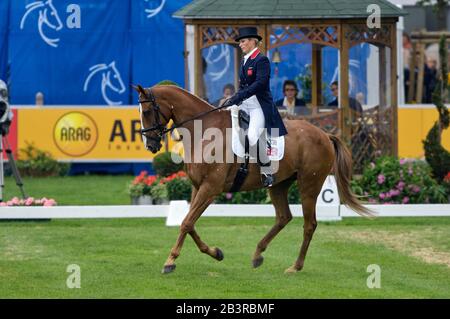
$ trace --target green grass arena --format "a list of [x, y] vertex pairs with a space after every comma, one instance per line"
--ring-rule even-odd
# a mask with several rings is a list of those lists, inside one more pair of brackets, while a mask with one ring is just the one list
[[[285, 274], [284, 270], [294, 262], [300, 248], [303, 220], [297, 217], [277, 236], [264, 254], [264, 264], [255, 270], [251, 266], [251, 258], [257, 243], [272, 226], [273, 218], [224, 218], [206, 217], [199, 220], [197, 230], [208, 245], [221, 247], [226, 258], [219, 262], [199, 252], [192, 239], [188, 235], [174, 273], [162, 276], [161, 269], [178, 234], [178, 228], [167, 228], [162, 218], [138, 219], [55, 220], [39, 222], [0, 221], [0, 298], [450, 298], [450, 218], [441, 217], [427, 218], [379, 218], [374, 220], [347, 218], [340, 222], [320, 222], [309, 249], [304, 269], [296, 274]], [[73, 263], [81, 267], [80, 288], [69, 289], [65, 283], [71, 274], [66, 268]], [[372, 264], [381, 266], [380, 288], [367, 288], [367, 278], [372, 274], [367, 272], [367, 267]]]

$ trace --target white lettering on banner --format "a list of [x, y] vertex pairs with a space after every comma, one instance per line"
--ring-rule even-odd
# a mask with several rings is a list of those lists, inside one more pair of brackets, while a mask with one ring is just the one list
[[[25, 26], [25, 22], [32, 12], [38, 12], [38, 21], [37, 25], [39, 33], [44, 42], [53, 47], [58, 47], [59, 38], [51, 38], [46, 35], [44, 31], [44, 27], [55, 31], [60, 31], [64, 26], [58, 12], [52, 2], [52, 0], [45, 1], [35, 1], [25, 6], [26, 10], [21, 20], [20, 27], [21, 31]], [[71, 14], [67, 18], [67, 27], [70, 29], [77, 29], [81, 28], [81, 10], [79, 5], [73, 4], [69, 4], [67, 7], [66, 12]]]
[[[145, 11], [148, 15], [147, 14], [147, 18], [151, 18], [157, 15], [163, 8], [165, 4], [166, 0], [162, 0], [160, 4], [155, 8], [150, 9], [150, 8], [145, 9]], [[152, 3], [157, 1], [154, 0], [145, 0], [145, 2], [152, 2]]]
[[102, 96], [105, 101], [108, 105], [120, 105], [123, 103], [120, 101], [116, 102], [111, 100], [107, 95], [107, 88], [119, 94], [123, 94], [126, 90], [124, 83], [120, 74], [116, 66], [116, 62], [113, 61], [109, 64], [98, 64], [93, 66], [89, 68], [89, 74], [86, 79], [84, 85], [83, 90], [85, 93], [88, 89], [89, 84], [91, 80], [96, 74], [100, 73], [102, 81], [101, 82], [101, 90]]

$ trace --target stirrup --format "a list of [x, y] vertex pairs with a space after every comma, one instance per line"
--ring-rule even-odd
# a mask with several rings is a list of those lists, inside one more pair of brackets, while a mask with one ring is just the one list
[[264, 187], [268, 188], [272, 187], [275, 181], [275, 179], [273, 175], [271, 174], [266, 174], [262, 173], [261, 176], [262, 183]]

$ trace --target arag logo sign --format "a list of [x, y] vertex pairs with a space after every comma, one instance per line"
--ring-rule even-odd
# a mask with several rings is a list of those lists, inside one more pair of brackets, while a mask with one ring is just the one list
[[53, 132], [54, 141], [59, 150], [67, 156], [76, 157], [84, 156], [93, 150], [97, 143], [98, 137], [98, 129], [94, 120], [86, 114], [81, 112], [70, 112], [62, 116], [56, 123]]

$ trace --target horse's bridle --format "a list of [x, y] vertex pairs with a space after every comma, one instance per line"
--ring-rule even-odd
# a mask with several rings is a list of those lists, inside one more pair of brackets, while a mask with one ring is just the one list
[[[152, 108], [154, 112], [155, 120], [156, 124], [149, 128], [141, 128], [141, 134], [151, 139], [156, 139], [146, 136], [146, 132], [157, 131], [157, 138], [163, 138], [164, 135], [170, 132], [188, 122], [199, 118], [204, 116], [208, 114], [229, 106], [225, 103], [221, 106], [201, 113], [178, 124], [173, 124], [171, 128], [167, 128], [164, 124], [161, 123], [161, 115], [166, 121], [166, 125], [170, 120], [161, 112], [160, 107], [157, 103], [151, 89], [148, 89], [148, 96], [146, 91], [144, 100], [139, 100], [139, 104], [146, 103], [151, 103]], [[147, 114], [151, 110], [142, 111], [143, 115]]]
[[[161, 138], [167, 133], [173, 130], [175, 127], [169, 128], [171, 129], [166, 128], [165, 124], [162, 124], [160, 116], [162, 116], [167, 124], [170, 120], [161, 112], [160, 107], [157, 103], [155, 98], [150, 88], [149, 90], [148, 96], [146, 92], [145, 97], [148, 99], [140, 100], [139, 101], [140, 104], [145, 103], [151, 103], [151, 104], [155, 118], [155, 122], [156, 124], [149, 128], [141, 128], [141, 134], [147, 137], [146, 132], [157, 131], [158, 138]], [[148, 114], [151, 110], [142, 110], [143, 115]]]

